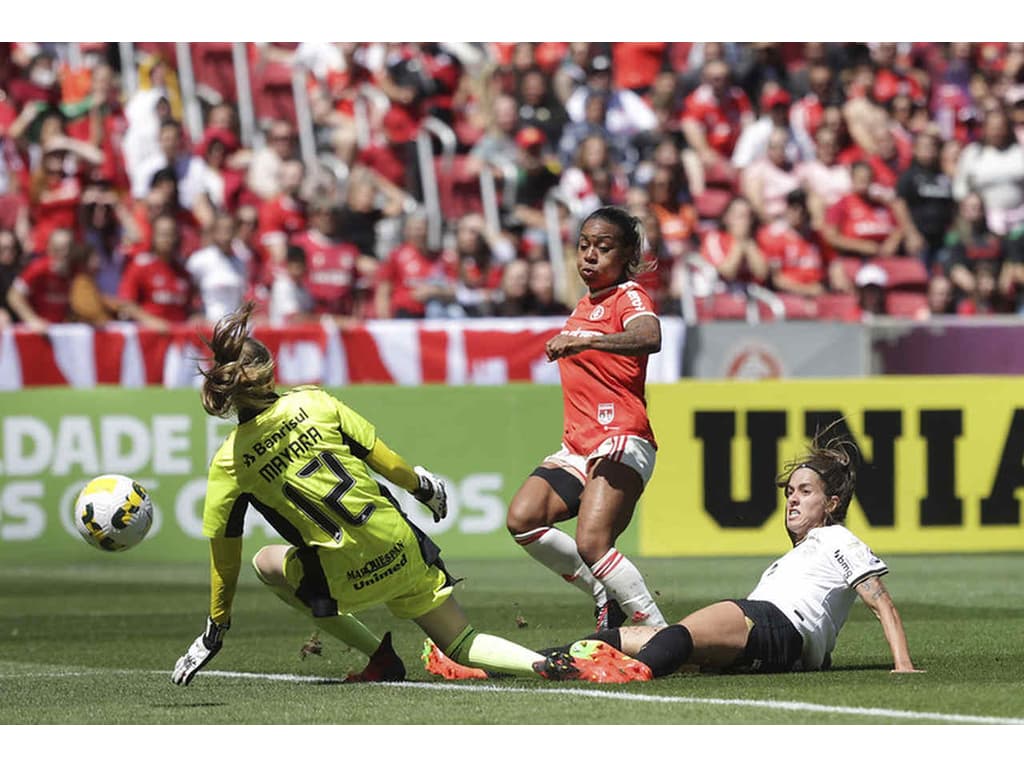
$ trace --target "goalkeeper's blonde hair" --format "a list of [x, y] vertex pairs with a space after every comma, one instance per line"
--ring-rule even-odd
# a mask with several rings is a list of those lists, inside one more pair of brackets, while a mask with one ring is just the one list
[[260, 342], [248, 335], [248, 324], [255, 305], [251, 300], [234, 312], [222, 317], [215, 326], [212, 339], [203, 339], [213, 356], [208, 369], [199, 369], [204, 378], [201, 390], [201, 401], [207, 413], [224, 418], [235, 412], [260, 411], [275, 400], [274, 385], [275, 363], [268, 349]]

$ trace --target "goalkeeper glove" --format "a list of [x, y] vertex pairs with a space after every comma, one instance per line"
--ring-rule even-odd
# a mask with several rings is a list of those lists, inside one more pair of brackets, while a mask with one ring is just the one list
[[172, 682], [178, 685], [188, 685], [199, 670], [203, 667], [215, 656], [222, 646], [223, 638], [231, 623], [217, 624], [211, 618], [207, 618], [206, 631], [194, 640], [184, 655], [177, 660], [171, 678]]
[[447, 496], [445, 482], [420, 466], [415, 466], [414, 470], [419, 480], [419, 487], [413, 492], [413, 496], [431, 510], [435, 524], [447, 516]]

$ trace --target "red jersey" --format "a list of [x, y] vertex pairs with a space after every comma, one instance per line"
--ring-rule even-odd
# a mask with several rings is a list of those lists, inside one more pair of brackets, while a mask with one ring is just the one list
[[259, 244], [265, 248], [271, 242], [282, 239], [286, 241], [305, 230], [308, 226], [305, 206], [284, 195], [280, 195], [262, 203], [259, 212]]
[[[725, 261], [733, 247], [734, 239], [732, 235], [725, 231], [717, 230], [711, 230], [705, 236], [702, 242], [700, 252], [702, 257], [718, 270]], [[763, 280], [755, 278], [744, 263], [734, 279], [736, 282], [757, 283], [762, 283]]]
[[404, 189], [406, 184], [406, 163], [395, 148], [385, 142], [374, 142], [360, 152], [357, 159], [358, 163], [366, 166], [375, 171], [397, 187]]
[[51, 259], [47, 256], [41, 256], [31, 261], [14, 281], [14, 286], [25, 295], [31, 308], [44, 320], [57, 323], [66, 321], [70, 306], [69, 295], [72, 274], [60, 274], [55, 271]]
[[349, 315], [354, 312], [354, 293], [357, 275], [358, 248], [353, 243], [332, 240], [316, 230], [311, 229], [294, 238], [293, 242], [305, 251], [307, 258], [307, 269], [306, 286], [314, 303], [314, 313]]
[[393, 314], [403, 310], [407, 315], [423, 317], [425, 306], [414, 297], [414, 289], [419, 285], [427, 283], [438, 283], [446, 285], [454, 285], [458, 277], [459, 267], [457, 258], [453, 252], [446, 252], [440, 259], [431, 259], [425, 254], [410, 244], [406, 243], [394, 250], [380, 267], [377, 273], [377, 282], [388, 282], [392, 285], [391, 302], [391, 310]]
[[735, 86], [730, 87], [728, 94], [721, 100], [716, 98], [710, 86], [704, 83], [685, 99], [681, 120], [694, 120], [701, 124], [705, 130], [708, 145], [717, 152], [727, 157], [731, 157], [745, 118], [753, 118], [753, 112], [749, 99], [741, 89]]
[[[648, 356], [626, 356], [591, 350], [558, 359], [563, 392], [564, 424], [562, 443], [574, 454], [586, 456], [595, 451], [606, 438], [621, 435], [631, 435], [643, 438], [657, 447], [646, 410], [645, 387]], [[640, 316], [656, 316], [652, 299], [642, 286], [632, 280], [601, 291], [594, 299], [588, 294], [581, 299], [563, 327], [561, 334], [580, 336], [609, 335], [622, 332], [629, 322]]]
[[30, 209], [34, 224], [32, 235], [33, 249], [38, 253], [45, 252], [50, 235], [56, 230], [63, 228], [78, 232], [78, 209], [83, 187], [76, 176], [63, 177], [57, 184], [49, 184]]
[[801, 284], [810, 285], [822, 283], [825, 277], [824, 261], [821, 248], [815, 243], [804, 238], [801, 233], [793, 228], [786, 221], [777, 221], [760, 228], [757, 237], [758, 245], [772, 269]]
[[840, 235], [882, 243], [898, 226], [894, 216], [886, 204], [867, 201], [858, 195], [851, 193], [844, 196], [826, 211], [826, 222], [836, 228]]
[[124, 270], [118, 290], [119, 297], [133, 302], [148, 313], [172, 323], [183, 322], [187, 320], [196, 295], [196, 289], [191, 277], [182, 264], [176, 260], [169, 262], [149, 254], [141, 254]]

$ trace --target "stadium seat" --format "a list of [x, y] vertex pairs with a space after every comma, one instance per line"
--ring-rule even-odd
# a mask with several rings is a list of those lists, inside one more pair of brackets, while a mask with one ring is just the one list
[[280, 119], [294, 124], [296, 120], [296, 112], [292, 82], [292, 69], [289, 65], [278, 62], [266, 62], [254, 67], [251, 76], [254, 112], [258, 121], [264, 123]]
[[924, 263], [916, 257], [900, 257], [877, 257], [870, 262], [883, 268], [886, 272], [888, 279], [888, 285], [889, 289], [913, 288], [924, 290], [928, 282], [928, 274]]
[[745, 297], [723, 291], [707, 297], [702, 297], [695, 300], [698, 322], [717, 320], [746, 320], [747, 314], [747, 301]]
[[891, 290], [886, 294], [886, 311], [890, 316], [913, 319], [926, 316], [928, 311], [927, 299], [924, 293], [919, 291]]
[[435, 157], [434, 163], [442, 212], [446, 219], [454, 220], [468, 213], [482, 213], [483, 209], [479, 176], [467, 172], [467, 155], [454, 155], [450, 167], [442, 157]]
[[778, 293], [777, 296], [783, 303], [785, 310], [785, 316], [787, 320], [809, 320], [818, 319], [820, 311], [818, 302], [816, 298], [805, 297], [789, 294]]
[[199, 42], [191, 44], [192, 64], [198, 95], [205, 100], [212, 102], [218, 98], [223, 101], [237, 102], [237, 86], [232, 53], [234, 44], [230, 42]]
[[819, 296], [817, 301], [818, 309], [818, 319], [846, 322], [855, 322], [859, 320], [861, 314], [857, 299], [853, 294], [836, 294], [830, 293]]

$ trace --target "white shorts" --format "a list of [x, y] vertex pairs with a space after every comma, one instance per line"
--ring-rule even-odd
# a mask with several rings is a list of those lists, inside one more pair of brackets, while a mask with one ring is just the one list
[[648, 440], [632, 435], [618, 435], [606, 439], [588, 457], [574, 454], [563, 444], [561, 450], [545, 458], [543, 463], [551, 463], [569, 471], [583, 483], [586, 481], [590, 464], [598, 458], [606, 458], [629, 466], [641, 476], [644, 486], [648, 483], [655, 465], [656, 449]]

